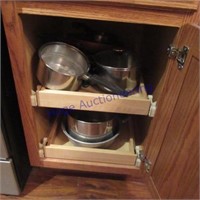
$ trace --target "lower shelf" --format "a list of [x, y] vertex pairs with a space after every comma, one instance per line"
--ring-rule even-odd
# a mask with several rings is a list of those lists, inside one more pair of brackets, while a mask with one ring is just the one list
[[121, 128], [120, 134], [109, 148], [110, 149], [90, 148], [74, 146], [63, 133], [59, 125], [55, 129], [56, 124], [53, 125], [52, 131], [48, 139], [48, 145], [44, 147], [44, 152], [45, 158], [49, 158], [76, 161], [93, 163], [94, 165], [99, 163], [106, 164], [116, 164], [126, 166], [134, 166], [137, 156], [134, 151], [135, 146], [131, 131], [128, 123], [125, 123]]

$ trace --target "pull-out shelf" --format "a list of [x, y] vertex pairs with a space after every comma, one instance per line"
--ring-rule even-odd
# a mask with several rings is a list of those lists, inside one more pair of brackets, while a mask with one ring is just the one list
[[[44, 145], [40, 150], [41, 159], [54, 159], [66, 161], [75, 161], [83, 164], [89, 162], [94, 164], [101, 163], [108, 166], [110, 165], [115, 166], [115, 169], [119, 167], [124, 169], [128, 167], [130, 169], [136, 169], [135, 164], [137, 157], [135, 150], [135, 145], [133, 137], [133, 130], [131, 130], [132, 125], [127, 122], [123, 124], [120, 130], [120, 134], [119, 135], [109, 148], [92, 148], [75, 146], [69, 141], [67, 137], [62, 131], [61, 124], [56, 122], [61, 120], [56, 120], [53, 125], [50, 133], [48, 139], [46, 139], [48, 145]], [[42, 146], [40, 143], [40, 147]]]
[[77, 91], [52, 90], [51, 90], [40, 87], [32, 97], [32, 105], [42, 107], [58, 108], [67, 109], [86, 110], [106, 112], [123, 113], [129, 114], [148, 115], [151, 103], [151, 101], [148, 97], [143, 83], [141, 83], [139, 89], [133, 94], [127, 97], [123, 97], [119, 95], [109, 94], [103, 94], [91, 87], [85, 88], [81, 88], [81, 90]]

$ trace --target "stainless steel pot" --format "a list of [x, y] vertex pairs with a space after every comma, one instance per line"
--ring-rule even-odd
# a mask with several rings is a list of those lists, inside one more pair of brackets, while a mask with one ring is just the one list
[[71, 90], [73, 91], [78, 89], [81, 84], [81, 80], [86, 80], [93, 83], [107, 87], [114, 93], [118, 94], [123, 93], [123, 89], [118, 86], [114, 84], [110, 84], [108, 81], [104, 80], [96, 75], [92, 76], [87, 74], [89, 70], [90, 66], [89, 62], [86, 56], [78, 49], [73, 46], [69, 45], [65, 43], [57, 42], [52, 42], [44, 45], [40, 48], [39, 53], [40, 60], [39, 61], [37, 73], [37, 77], [41, 84], [46, 87], [50, 89], [60, 89]]
[[[138, 82], [138, 67], [136, 66], [136, 62], [132, 52], [120, 49], [113, 49], [115, 50], [110, 50], [102, 51], [94, 55], [93, 58], [95, 65], [100, 68], [100, 74], [110, 82], [110, 83], [115, 84], [122, 88], [126, 90], [132, 90], [137, 86]], [[105, 86], [99, 86], [103, 89], [107, 91], [112, 92], [110, 89]]]
[[67, 118], [67, 125], [69, 132], [72, 132], [72, 134], [76, 134], [79, 139], [91, 141], [94, 140], [102, 140], [106, 138], [119, 130], [119, 122], [115, 115], [107, 113], [96, 112], [82, 111], [73, 111]]
[[81, 52], [77, 49], [64, 43], [57, 42], [53, 42], [51, 43], [47, 43], [42, 46], [39, 50], [39, 56], [40, 58], [37, 73], [37, 77], [41, 84], [46, 87], [50, 89], [58, 89], [73, 90], [77, 90], [79, 87], [81, 83], [81, 79], [79, 78], [82, 74], [86, 73], [89, 69], [89, 62], [83, 53]]
[[79, 141], [91, 143], [99, 142], [109, 139], [115, 135], [115, 133], [111, 132], [110, 132], [106, 134], [94, 137], [91, 137], [82, 135], [75, 133], [72, 131], [68, 129], [66, 129], [67, 131], [70, 135], [72, 137], [75, 139], [79, 140]]
[[112, 134], [114, 135], [109, 138], [98, 142], [90, 142], [82, 141], [78, 139], [77, 139], [66, 130], [66, 127], [64, 123], [62, 123], [62, 128], [63, 132], [74, 145], [77, 146], [93, 148], [108, 148], [115, 140], [119, 135], [120, 134], [119, 132]]

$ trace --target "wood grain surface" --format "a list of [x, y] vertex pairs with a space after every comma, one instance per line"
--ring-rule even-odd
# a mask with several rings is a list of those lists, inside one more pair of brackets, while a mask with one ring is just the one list
[[39, 165], [39, 160], [37, 147], [38, 143], [37, 140], [35, 119], [34, 112], [33, 108], [31, 104], [31, 97], [30, 99], [32, 87], [31, 80], [32, 80], [30, 71], [27, 65], [27, 61], [25, 56], [25, 51], [23, 43], [24, 39], [22, 33], [23, 32], [21, 22], [16, 12], [15, 4], [11, 1], [1, 1], [2, 7], [2, 13], [3, 19], [7, 40], [12, 69], [17, 95], [23, 126], [25, 135], [26, 143], [28, 148], [29, 158], [32, 165]]
[[133, 134], [130, 133], [128, 122], [121, 127], [119, 135], [115, 140], [109, 147], [105, 148], [91, 148], [74, 146], [68, 139], [66, 135], [63, 132], [61, 127], [59, 127], [57, 132], [55, 133], [57, 134], [54, 140], [52, 143], [44, 148], [46, 158], [57, 158], [69, 160], [85, 161], [116, 164], [134, 166], [135, 161], [137, 156], [134, 151], [135, 145], [134, 147]]
[[[12, 66], [19, 103], [31, 164], [37, 166], [87, 171], [94, 171], [110, 173], [116, 170], [119, 173], [128, 173], [140, 178], [140, 176], [133, 173], [133, 169], [127, 166], [124, 167], [120, 166], [105, 165], [101, 163], [93, 164], [90, 162], [69, 161], [60, 159], [49, 159], [40, 160], [38, 154], [38, 140], [43, 136], [45, 131], [37, 132], [39, 129], [35, 117], [37, 117], [37, 111], [31, 104], [32, 76], [25, 56], [23, 32], [20, 15], [26, 16], [26, 14], [50, 16], [56, 16], [83, 19], [103, 20], [107, 21], [179, 27], [189, 22], [199, 23], [198, 19], [199, 13], [189, 9], [196, 9], [195, 4], [180, 1], [183, 10], [174, 11], [160, 4], [165, 1], [159, 1], [160, 5], [153, 5], [153, 1], [148, 0], [151, 4], [139, 7], [139, 0], [134, 2], [126, 0], [126, 3], [132, 3], [138, 6], [121, 6], [110, 4], [105, 6], [102, 4], [74, 2], [17, 2], [16, 4], [8, 1], [2, 2], [2, 12], [8, 43]], [[151, 122], [146, 143], [149, 157], [155, 167], [152, 172], [154, 182], [162, 197], [198, 197], [197, 182], [198, 161], [197, 154], [197, 131], [198, 127], [197, 122], [198, 117], [197, 110], [197, 90], [198, 80], [196, 76], [198, 73], [198, 69], [193, 67], [189, 68], [190, 64], [196, 66], [198, 62], [197, 56], [189, 59], [192, 62], [186, 64], [184, 70], [178, 72], [176, 61], [169, 61], [164, 82], [162, 91], [159, 95], [158, 108], [156, 115]], [[105, 198], [149, 198], [149, 192], [146, 193], [136, 186], [132, 188], [133, 184], [123, 182], [106, 182], [105, 180], [93, 178], [84, 179], [84, 183], [75, 178], [66, 179], [61, 178], [63, 173], [57, 176], [54, 172], [50, 172], [45, 175], [45, 171], [40, 171], [34, 170], [27, 189], [18, 199], [25, 198], [30, 199], [37, 198], [41, 199], [46, 197], [54, 199], [79, 198], [100, 198], [101, 196]], [[197, 34], [188, 28], [187, 36], [183, 35], [183, 31], [181, 28], [174, 45], [185, 45], [181, 39], [182, 36], [189, 38], [190, 42]], [[182, 162], [186, 163], [189, 159], [189, 162], [180, 169]], [[56, 187], [60, 183], [64, 188], [62, 189]], [[12, 199], [12, 197], [3, 196], [3, 198]], [[185, 5], [190, 5], [188, 11]], [[195, 46], [200, 43], [190, 43]], [[172, 154], [171, 150], [175, 151], [176, 154]], [[183, 186], [177, 189], [178, 184]], [[190, 171], [190, 175], [184, 176]], [[192, 188], [188, 188], [191, 183]], [[123, 191], [120, 189], [126, 187]], [[169, 186], [173, 186], [172, 190]]]
[[186, 74], [173, 115], [170, 121], [168, 129], [163, 144], [152, 173], [152, 177], [157, 188], [162, 198], [179, 199], [179, 198], [190, 199], [199, 199], [199, 52], [199, 27], [191, 26], [186, 26], [182, 34], [182, 44], [186, 44], [190, 48], [185, 67]]
[[158, 25], [170, 26], [175, 27], [180, 27], [183, 23], [184, 17], [186, 13], [191, 12], [186, 10], [179, 12], [172, 12], [172, 10], [162, 10], [150, 7], [143, 8], [141, 7], [133, 7], [125, 5], [121, 6], [117, 6], [113, 3], [107, 4], [104, 2], [100, 4], [97, 4], [93, 2], [78, 2], [71, 2], [67, 1], [63, 2], [23, 2], [19, 1], [21, 2], [17, 2], [17, 12], [23, 14], [28, 14], [48, 16], [73, 17], [71, 18], [88, 19], [99, 20], [119, 22], [136, 23]]
[[[153, 166], [159, 153], [167, 129], [178, 98], [180, 91], [187, 72], [188, 67], [187, 63], [182, 71], [177, 70], [177, 61], [170, 58], [167, 64], [166, 76], [164, 81], [164, 85], [161, 93], [159, 97], [157, 106], [158, 108], [156, 114], [151, 123], [145, 142], [145, 151], [147, 152], [147, 156], [152, 162]], [[187, 33], [183, 33], [185, 29], [181, 28], [173, 41], [173, 45], [182, 48], [185, 44], [187, 47], [188, 37], [190, 43], [193, 39], [192, 34], [189, 29]], [[187, 23], [198, 24], [199, 22], [199, 17], [200, 11], [198, 8], [198, 11], [192, 15], [186, 15], [184, 23], [187, 24]]]
[[46, 89], [44, 90], [40, 90], [36, 92], [37, 102], [38, 107], [45, 107], [62, 108], [82, 110], [89, 110], [105, 112], [122, 113], [131, 114], [148, 115], [149, 110], [150, 106], [150, 100], [147, 98], [146, 91], [144, 91], [144, 84], [141, 84], [139, 88], [139, 92], [129, 96], [130, 97], [123, 97], [119, 95], [109, 94], [95, 93], [87, 92], [87, 89], [85, 92], [79, 91], [68, 91], [50, 90]]
[[18, 199], [16, 200], [27, 199], [33, 200], [36, 199], [43, 200], [50, 199], [48, 200], [67, 199], [151, 199], [152, 196], [146, 185], [144, 180], [140, 178], [128, 178], [124, 176], [109, 175], [103, 174], [91, 174], [75, 173], [67, 171], [44, 169], [38, 168], [34, 168], [23, 191], [21, 195], [16, 197], [14, 196], [0, 195], [0, 199], [10, 200]]
[[198, 2], [194, 0], [187, 1], [181, 0], [161, 0], [156, 0], [158, 1], [152, 0], [117, 0], [95, 0], [95, 2], [100, 2], [98, 3], [106, 2], [107, 4], [110, 3], [117, 3], [121, 5], [125, 5], [127, 4], [130, 6], [146, 6], [156, 8], [169, 9], [181, 9], [196, 10], [198, 5]]

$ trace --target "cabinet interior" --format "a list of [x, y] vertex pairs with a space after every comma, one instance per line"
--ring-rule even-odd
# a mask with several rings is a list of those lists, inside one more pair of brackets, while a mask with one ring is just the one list
[[[68, 43], [71, 42], [71, 38], [82, 37], [82, 39], [86, 39], [91, 36], [86, 34], [86, 29], [94, 33], [105, 33], [111, 36], [111, 39], [115, 46], [131, 50], [134, 52], [136, 60], [138, 64], [146, 90], [147, 95], [153, 95], [155, 101], [159, 101], [159, 96], [162, 90], [168, 59], [166, 52], [168, 45], [172, 43], [178, 30], [177, 28], [151, 25], [126, 23], [103, 21], [57, 17], [49, 16], [29, 15], [21, 14], [20, 16], [22, 23], [24, 38], [24, 45], [27, 61], [27, 68], [31, 78], [32, 90], [37, 91], [39, 83], [36, 77], [37, 64], [39, 60], [38, 55], [38, 50], [40, 46], [47, 42], [56, 41], [60, 41]], [[33, 108], [35, 116], [36, 126], [36, 137], [41, 144], [43, 137], [49, 137], [49, 133], [51, 132], [58, 113], [64, 109], [62, 108], [53, 108], [53, 106], [37, 106]], [[134, 130], [130, 130], [131, 137], [134, 137], [135, 144], [140, 145], [142, 144], [146, 136], [151, 119], [147, 114], [127, 113], [124, 110], [123, 115], [129, 117], [129, 122]], [[62, 141], [59, 141], [59, 130], [58, 133], [58, 138], [50, 141], [55, 145], [62, 145]], [[115, 110], [109, 110], [112, 112], [118, 112]], [[126, 134], [127, 130], [122, 134]]]

